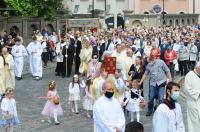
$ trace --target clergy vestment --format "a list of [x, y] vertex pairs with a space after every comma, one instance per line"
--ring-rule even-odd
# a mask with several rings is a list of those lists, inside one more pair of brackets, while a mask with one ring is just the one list
[[3, 81], [4, 87], [3, 92], [5, 92], [6, 88], [7, 88], [9, 87], [14, 89], [15, 87], [15, 81], [14, 66], [15, 64], [13, 58], [11, 54], [7, 53], [6, 55], [3, 55], [5, 60], [4, 73], [4, 83]]
[[180, 105], [181, 104], [175, 103], [175, 109], [171, 109], [165, 104], [160, 104], [156, 110], [153, 116], [153, 125], [152, 132], [185, 132], [185, 130], [184, 126], [182, 113]]
[[5, 90], [3, 83], [4, 77], [4, 61], [2, 56], [0, 56], [0, 95], [2, 95], [4, 90]]
[[22, 44], [18, 45], [14, 45], [12, 48], [12, 51], [11, 52], [14, 58], [15, 64], [15, 69], [14, 67], [15, 72], [15, 76], [17, 77], [21, 77], [22, 75], [24, 63], [24, 56], [27, 56], [27, 52], [25, 48]]
[[79, 70], [80, 73], [83, 73], [88, 70], [88, 64], [92, 57], [92, 47], [90, 46], [88, 47], [86, 47], [82, 48], [80, 54], [81, 62]]
[[200, 128], [200, 77], [193, 71], [191, 71], [186, 75], [185, 80], [185, 91], [187, 98], [187, 114], [188, 128], [188, 132], [197, 132]]
[[120, 104], [117, 100], [117, 99], [113, 97], [110, 99], [109, 99], [103, 95], [96, 101], [93, 107], [94, 122], [95, 126], [96, 126], [94, 131], [97, 132], [116, 132], [115, 126], [116, 127], [120, 129], [120, 132], [124, 132], [125, 126], [125, 119], [124, 114], [122, 108]]
[[105, 81], [106, 80], [102, 77], [100, 76], [96, 78], [95, 78], [93, 82], [92, 89], [92, 95], [95, 99], [96, 101], [102, 94], [102, 88], [103, 84]]
[[30, 55], [30, 69], [33, 76], [34, 77], [42, 77], [42, 61], [41, 56], [43, 49], [41, 43], [39, 41], [35, 41], [28, 44], [30, 45], [27, 46], [27, 50]]
[[131, 57], [127, 56], [125, 59], [126, 73], [126, 77], [128, 81], [132, 79], [131, 76], [129, 76], [128, 72], [129, 74], [129, 70], [132, 64], [135, 64], [135, 60], [136, 56], [134, 55]]
[[119, 78], [115, 79], [115, 84], [117, 92], [117, 98], [120, 103], [123, 103], [125, 90], [126, 86], [123, 80], [121, 79], [123, 78]]
[[114, 57], [116, 57], [116, 64], [119, 65], [120, 65], [121, 73], [122, 71], [122, 76], [123, 80], [127, 80], [126, 75], [126, 70], [125, 59], [126, 57], [124, 52], [117, 53], [119, 52], [115, 51], [114, 51], [111, 56]]

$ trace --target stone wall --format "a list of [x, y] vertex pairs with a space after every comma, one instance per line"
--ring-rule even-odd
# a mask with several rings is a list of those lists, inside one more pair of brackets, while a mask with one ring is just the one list
[[[147, 14], [143, 14], [133, 15], [129, 14], [127, 15], [125, 14], [126, 21], [125, 22], [126, 27], [133, 28], [131, 27], [144, 26], [148, 27], [157, 26], [162, 26], [163, 16], [159, 14], [157, 15]], [[164, 15], [164, 19], [165, 21], [167, 26], [185, 25], [193, 25], [197, 23], [198, 23], [198, 19], [199, 15], [197, 14], [166, 14]]]

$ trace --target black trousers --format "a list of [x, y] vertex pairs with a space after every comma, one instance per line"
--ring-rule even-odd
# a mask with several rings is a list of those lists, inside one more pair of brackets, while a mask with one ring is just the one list
[[75, 74], [79, 74], [79, 69], [81, 62], [81, 60], [79, 56], [74, 58], [76, 59], [74, 60], [75, 62]]
[[53, 52], [52, 51], [48, 51], [48, 61], [49, 59], [52, 63], [53, 61]]
[[188, 71], [188, 61], [186, 60], [182, 61], [178, 61], [179, 65], [179, 67], [181, 75], [186, 75]]
[[81, 60], [79, 56], [73, 57], [69, 56], [68, 58], [67, 56], [67, 75], [68, 77], [71, 76], [72, 67], [73, 63], [74, 60], [75, 63], [75, 74], [79, 74], [79, 69], [81, 62]]
[[73, 57], [68, 56], [67, 59], [67, 77], [70, 77], [71, 75], [72, 68], [73, 62]]
[[171, 74], [172, 78], [174, 78], [174, 74], [175, 70], [174, 72], [175, 64], [174, 66], [173, 62], [170, 62], [170, 64], [168, 66], [169, 69]]
[[63, 60], [63, 75], [65, 78], [66, 74], [66, 57], [64, 57]]
[[60, 75], [64, 76], [63, 69], [64, 71], [63, 62], [57, 62], [56, 68], [55, 72], [59, 75]]
[[48, 52], [42, 52], [42, 59], [45, 67], [46, 65], [47, 67], [48, 57]]
[[196, 61], [189, 61], [188, 64], [188, 69], [190, 70], [194, 70]]

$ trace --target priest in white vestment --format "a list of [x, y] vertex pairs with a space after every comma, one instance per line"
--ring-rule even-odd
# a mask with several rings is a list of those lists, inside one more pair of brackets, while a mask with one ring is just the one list
[[38, 80], [42, 78], [42, 60], [41, 56], [43, 49], [43, 48], [41, 44], [37, 39], [36, 37], [33, 37], [33, 42], [29, 43], [28, 47], [27, 45], [27, 50], [30, 56], [30, 68], [32, 75], [36, 81], [37, 80]]
[[22, 79], [22, 75], [24, 63], [24, 57], [27, 56], [27, 52], [24, 46], [20, 43], [20, 39], [16, 38], [15, 40], [15, 44], [12, 48], [11, 53], [13, 55], [15, 63], [15, 75], [17, 79], [17, 80], [21, 80]]
[[185, 128], [184, 126], [182, 113], [180, 104], [178, 103], [177, 102], [178, 97], [180, 96], [180, 91], [179, 93], [180, 88], [179, 84], [173, 82], [169, 82], [166, 87], [166, 98], [163, 103], [158, 106], [153, 116], [153, 123], [152, 132], [185, 132]]
[[122, 71], [122, 77], [124, 81], [127, 80], [126, 75], [126, 67], [125, 63], [126, 53], [125, 55], [123, 51], [122, 53], [122, 48], [121, 44], [117, 43], [116, 45], [116, 49], [115, 50], [112, 54], [111, 56], [114, 57], [116, 57], [116, 64], [118, 65], [122, 65], [120, 66], [122, 70], [121, 73]]
[[187, 99], [187, 116], [188, 128], [188, 132], [195, 132], [200, 131], [199, 128], [200, 130], [200, 62], [198, 62], [196, 66], [194, 71], [190, 71], [186, 76], [185, 79], [185, 91]]
[[3, 92], [4, 93], [6, 89], [7, 88], [9, 87], [14, 89], [15, 87], [15, 81], [14, 66], [15, 65], [12, 55], [8, 53], [8, 51], [6, 47], [5, 46], [2, 50], [2, 53], [5, 60], [4, 71], [4, 76], [3, 83], [4, 87]]
[[95, 128], [94, 132], [124, 132], [125, 128], [125, 119], [123, 111], [121, 106], [117, 99], [113, 97], [114, 93], [114, 88], [113, 83], [109, 81], [105, 81], [103, 85], [103, 91], [104, 95], [101, 96], [95, 103], [93, 107], [93, 112]]

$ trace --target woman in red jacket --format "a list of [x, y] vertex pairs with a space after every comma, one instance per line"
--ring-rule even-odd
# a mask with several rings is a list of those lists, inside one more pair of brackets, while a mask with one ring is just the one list
[[172, 77], [174, 77], [174, 72], [175, 62], [177, 58], [176, 51], [171, 49], [173, 48], [171, 47], [170, 45], [166, 51], [165, 50], [164, 58], [166, 63], [170, 70]]

